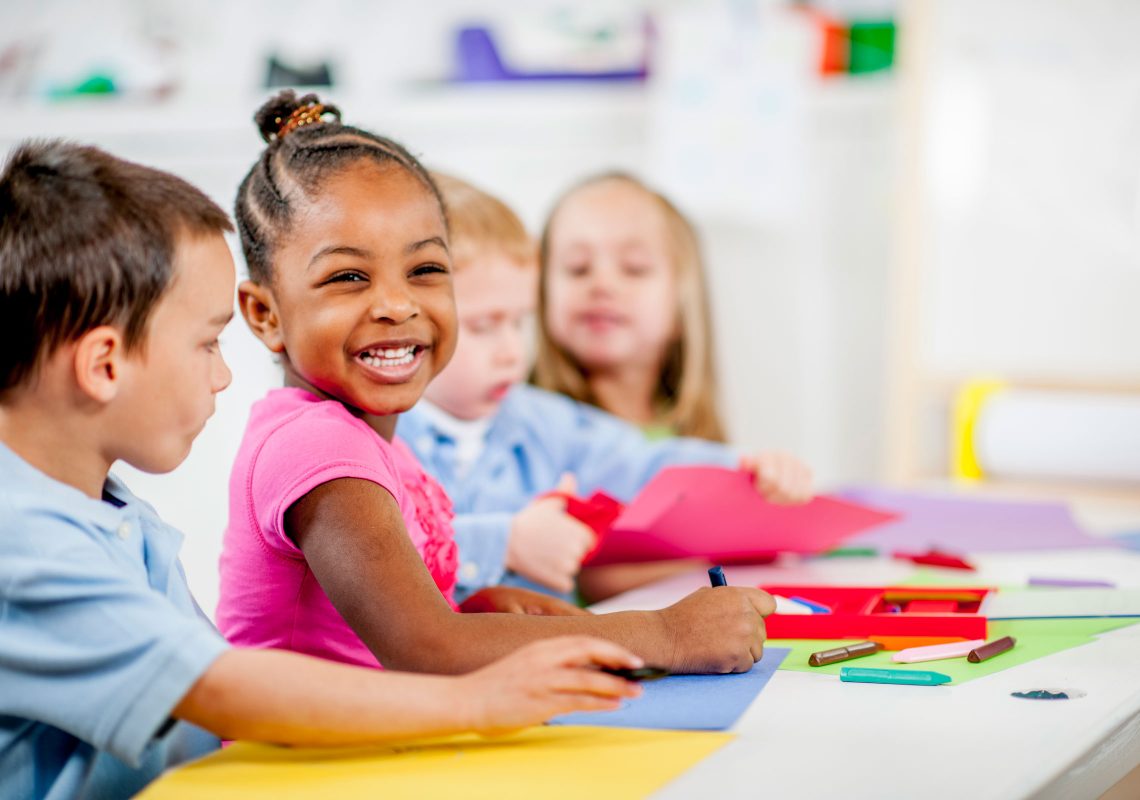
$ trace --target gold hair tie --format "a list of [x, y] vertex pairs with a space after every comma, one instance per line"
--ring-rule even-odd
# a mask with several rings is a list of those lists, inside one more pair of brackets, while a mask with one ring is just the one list
[[281, 139], [297, 128], [307, 125], [322, 122], [322, 117], [325, 112], [326, 106], [320, 103], [313, 103], [296, 109], [284, 120], [278, 116], [275, 121], [279, 126], [274, 138]]

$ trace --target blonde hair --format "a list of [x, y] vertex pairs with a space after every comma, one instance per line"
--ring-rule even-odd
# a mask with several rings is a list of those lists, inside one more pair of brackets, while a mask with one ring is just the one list
[[713, 338], [698, 237], [692, 225], [669, 200], [631, 175], [618, 172], [609, 172], [586, 179], [563, 194], [548, 217], [540, 242], [539, 252], [540, 274], [537, 357], [531, 381], [540, 387], [562, 393], [582, 402], [598, 405], [581, 364], [550, 337], [546, 312], [550, 235], [559, 209], [568, 198], [583, 188], [608, 181], [623, 182], [645, 193], [661, 211], [667, 228], [675, 278], [677, 282], [679, 336], [667, 349], [654, 399], [654, 404], [666, 410], [661, 421], [678, 434], [725, 442], [725, 430], [717, 409]]
[[452, 260], [455, 270], [464, 269], [490, 250], [503, 255], [525, 267], [531, 266], [536, 258], [535, 244], [519, 217], [504, 202], [469, 183], [451, 175], [433, 171], [431, 175], [442, 196], [448, 221]]

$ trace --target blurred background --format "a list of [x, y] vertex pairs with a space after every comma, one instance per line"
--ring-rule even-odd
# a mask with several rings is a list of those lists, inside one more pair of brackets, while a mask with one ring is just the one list
[[[24, 137], [70, 137], [184, 176], [231, 209], [236, 186], [261, 149], [251, 113], [276, 86], [312, 87], [341, 108], [347, 121], [399, 139], [430, 166], [468, 178], [510, 201], [535, 233], [558, 194], [584, 174], [615, 168], [632, 171], [670, 195], [700, 228], [708, 268], [724, 404], [734, 442], [749, 448], [787, 448], [814, 466], [822, 486], [967, 480], [974, 488], [1050, 494], [1094, 493], [1125, 505], [1140, 504], [1140, 46], [1140, 4], [1126, 0], [745, 0], [398, 2], [391, 0], [197, 0], [6, 0], [0, 7], [0, 152]], [[128, 474], [129, 483], [188, 535], [184, 557], [192, 586], [208, 612], [216, 602], [216, 557], [226, 518], [226, 480], [250, 404], [280, 380], [277, 368], [240, 321], [221, 340], [236, 379], [176, 479]]]

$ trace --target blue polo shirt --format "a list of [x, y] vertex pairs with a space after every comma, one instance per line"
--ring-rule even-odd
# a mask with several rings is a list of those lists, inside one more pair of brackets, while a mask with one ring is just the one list
[[167, 767], [218, 747], [218, 739], [193, 726], [169, 720], [173, 708], [227, 645], [194, 603], [177, 557], [182, 535], [159, 519], [155, 511], [111, 476], [105, 484], [103, 500], [93, 500], [76, 489], [47, 477], [0, 443], [0, 798], [128, 798]]
[[460, 557], [456, 597], [460, 600], [482, 587], [505, 582], [554, 593], [506, 572], [505, 561], [512, 517], [540, 494], [555, 489], [563, 472], [575, 473], [579, 495], [586, 496], [599, 489], [626, 503], [663, 467], [678, 464], [736, 466], [740, 454], [732, 447], [710, 441], [680, 437], [650, 441], [642, 430], [611, 414], [556, 393], [523, 384], [514, 386], [488, 425], [483, 450], [467, 470], [456, 470], [457, 450], [453, 435], [432, 420], [436, 416], [416, 406], [400, 416], [397, 431], [429, 473], [447, 490], [455, 509], [454, 529]]

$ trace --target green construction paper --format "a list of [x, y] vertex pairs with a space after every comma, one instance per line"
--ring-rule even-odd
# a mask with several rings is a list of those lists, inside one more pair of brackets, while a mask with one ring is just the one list
[[[975, 572], [966, 570], [934, 569], [926, 567], [918, 567], [908, 578], [895, 584], [905, 586], [950, 586], [968, 588], [992, 588], [978, 583]], [[999, 587], [1002, 591], [1013, 590], [1025, 590], [1023, 586], [1009, 586], [1005, 587]]]
[[875, 548], [867, 547], [840, 547], [818, 555], [819, 558], [863, 557], [875, 557], [879, 554]]
[[1035, 660], [1055, 653], [1091, 642], [1097, 635], [1137, 623], [1134, 619], [1108, 618], [1090, 619], [1071, 619], [1002, 620], [989, 622], [988, 640], [1011, 636], [1018, 640], [1013, 649], [978, 664], [969, 663], [965, 658], [948, 659], [913, 665], [896, 665], [891, 660], [894, 651], [881, 651], [875, 655], [819, 667], [810, 667], [808, 657], [815, 652], [844, 646], [864, 639], [826, 640], [769, 640], [771, 646], [792, 648], [778, 669], [837, 675], [843, 666], [930, 669], [949, 675], [954, 683], [961, 683]]

